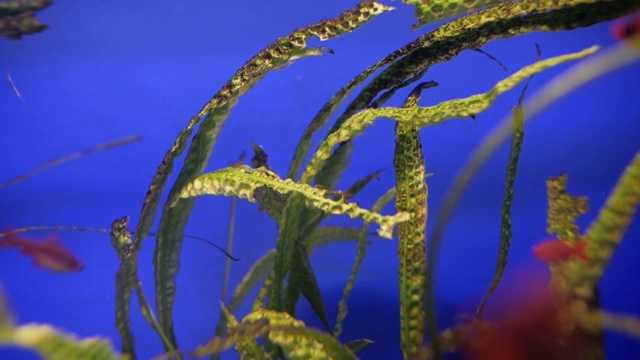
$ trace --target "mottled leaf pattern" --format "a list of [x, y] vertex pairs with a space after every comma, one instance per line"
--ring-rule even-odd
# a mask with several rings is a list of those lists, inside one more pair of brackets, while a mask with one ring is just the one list
[[410, 4], [416, 7], [416, 18], [418, 18], [418, 23], [413, 26], [414, 30], [427, 24], [473, 11], [486, 6], [505, 2], [505, 0], [401, 0], [405, 3]]
[[[344, 214], [353, 218], [360, 217], [368, 221], [374, 222], [380, 225], [378, 232], [381, 237], [391, 238], [393, 227], [397, 224], [407, 220], [407, 213], [401, 213], [391, 216], [385, 216], [360, 208], [354, 203], [347, 202], [343, 199], [334, 200], [327, 197], [333, 192], [303, 184], [298, 184], [289, 179], [282, 180], [274, 173], [263, 168], [259, 169], [253, 169], [243, 166], [222, 169], [211, 173], [202, 175], [186, 185], [177, 197], [181, 199], [190, 198], [203, 195], [214, 195], [235, 196], [255, 202], [254, 195], [255, 190], [263, 186], [267, 186], [272, 190], [283, 194], [294, 193], [302, 197], [306, 205], [323, 211], [329, 214]], [[181, 202], [175, 201], [174, 207]]]
[[635, 156], [627, 167], [615, 186], [605, 204], [600, 210], [598, 216], [586, 231], [585, 236], [588, 240], [587, 254], [591, 260], [591, 275], [595, 275], [596, 280], [600, 278], [615, 249], [622, 239], [640, 203], [640, 151]]
[[[425, 333], [425, 310], [426, 252], [426, 239], [427, 203], [428, 190], [425, 180], [425, 162], [422, 152], [422, 145], [420, 137], [420, 127], [397, 122], [395, 126], [395, 137], [394, 166], [396, 177], [396, 211], [411, 213], [411, 218], [407, 221], [398, 225], [399, 286], [401, 333], [401, 348], [405, 359], [410, 359], [415, 357], [420, 349]], [[438, 85], [434, 82], [427, 82], [416, 86], [404, 103], [403, 108], [417, 107], [423, 90]]]
[[[567, 262], [560, 267], [553, 267], [554, 273], [557, 280], [557, 287], [566, 294], [568, 301], [576, 302], [585, 307], [585, 311], [592, 310], [590, 305], [597, 300], [597, 285], [616, 248], [622, 240], [625, 232], [631, 221], [640, 202], [640, 153], [637, 153], [625, 170], [606, 202], [600, 210], [598, 215], [581, 238], [586, 239], [587, 243], [586, 253], [590, 261], [584, 262], [579, 260]], [[580, 198], [574, 198], [574, 210], [565, 212], [565, 218], [572, 219], [576, 213], [587, 208]], [[559, 188], [553, 191], [562, 193], [567, 191], [563, 187], [566, 183], [566, 174], [557, 179], [558, 184], [549, 185]], [[565, 204], [570, 201], [565, 199], [561, 204]], [[564, 228], [574, 229], [572, 227], [566, 226]]]
[[[356, 359], [348, 346], [343, 346], [332, 336], [315, 329], [307, 328], [304, 323], [292, 317], [286, 313], [272, 311], [264, 309], [258, 309], [245, 317], [240, 324], [235, 325], [226, 338], [216, 337], [205, 345], [200, 347], [193, 354], [197, 356], [204, 356], [210, 354], [216, 354], [233, 345], [242, 343], [245, 348], [249, 341], [254, 342], [257, 336], [264, 335], [272, 342], [281, 347], [287, 359], [298, 359], [302, 360], [311, 359]], [[244, 353], [252, 359], [267, 358], [259, 353]]]
[[111, 241], [118, 254], [121, 263], [119, 269], [116, 274], [116, 327], [119, 331], [122, 343], [122, 353], [134, 359], [136, 359], [134, 338], [131, 330], [130, 311], [130, 301], [133, 289], [137, 281], [135, 257], [131, 255], [132, 248], [128, 224], [129, 219], [126, 215], [125, 217], [112, 221], [111, 237]]
[[287, 358], [303, 360], [310, 359], [355, 359], [355, 356], [349, 348], [340, 344], [332, 335], [324, 333], [318, 330], [305, 327], [304, 323], [290, 316], [286, 313], [281, 313], [268, 310], [263, 310], [249, 314], [243, 319], [243, 323], [252, 323], [256, 321], [267, 321], [269, 324], [268, 338], [282, 348]]
[[555, 233], [561, 241], [574, 242], [580, 238], [579, 229], [575, 223], [576, 219], [588, 211], [588, 199], [585, 197], [575, 197], [568, 194], [566, 188], [568, 178], [567, 174], [562, 174], [560, 177], [547, 179], [547, 193], [549, 205], [547, 216], [547, 232], [551, 234]]

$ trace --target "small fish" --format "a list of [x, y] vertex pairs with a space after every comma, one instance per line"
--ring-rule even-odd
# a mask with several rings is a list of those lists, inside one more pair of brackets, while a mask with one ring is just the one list
[[58, 241], [56, 234], [51, 234], [42, 241], [35, 241], [22, 237], [11, 231], [7, 231], [5, 237], [0, 240], [0, 248], [18, 247], [22, 253], [33, 257], [37, 267], [56, 272], [71, 272], [83, 270], [84, 266], [78, 258], [69, 250], [63, 247]]
[[535, 257], [548, 264], [554, 264], [566, 261], [573, 257], [578, 258], [588, 263], [589, 259], [586, 253], [586, 241], [582, 239], [575, 243], [569, 244], [558, 239], [549, 239], [543, 241], [532, 247], [533, 252]]
[[640, 12], [636, 12], [631, 18], [626, 21], [617, 22], [612, 26], [611, 31], [615, 39], [621, 41], [626, 40], [636, 35], [640, 34]]

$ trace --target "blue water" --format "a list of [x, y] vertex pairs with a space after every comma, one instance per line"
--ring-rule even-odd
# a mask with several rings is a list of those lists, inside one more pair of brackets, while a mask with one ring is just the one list
[[[135, 226], [148, 185], [164, 154], [186, 123], [245, 61], [280, 36], [356, 5], [357, 1], [255, 1], [215, 2], [175, 0], [130, 2], [120, 1], [60, 1], [37, 16], [52, 29], [19, 41], [0, 40], [0, 150], [3, 156], [0, 181], [8, 180], [54, 158], [127, 135], [142, 134], [142, 141], [65, 163], [0, 192], [0, 226], [61, 225], [109, 229], [112, 220], [129, 214]], [[640, 108], [638, 104], [639, 62], [610, 74], [573, 93], [543, 112], [527, 129], [513, 208], [514, 242], [503, 290], [518, 281], [515, 270], [527, 267], [544, 274], [545, 266], [534, 259], [529, 248], [545, 237], [546, 196], [544, 181], [549, 176], [569, 172], [569, 192], [590, 197], [590, 212], [578, 221], [583, 229], [592, 221], [618, 176], [640, 146]], [[414, 10], [396, 0], [397, 11], [383, 15], [353, 33], [323, 44], [336, 52], [333, 56], [307, 58], [269, 75], [237, 103], [216, 145], [208, 169], [224, 168], [244, 151], [251, 155], [253, 141], [265, 147], [271, 168], [284, 175], [300, 136], [313, 116], [338, 89], [370, 64], [436, 26], [410, 32]], [[0, 251], [0, 283], [18, 321], [49, 323], [83, 337], [97, 335], [110, 338], [118, 349], [121, 343], [115, 327], [115, 275], [119, 262], [106, 234], [61, 232], [61, 241], [81, 258], [87, 267], [79, 273], [55, 274], [34, 267], [31, 260], [14, 250]], [[457, 313], [474, 311], [491, 278], [495, 265], [507, 148], [503, 146], [469, 187], [448, 229], [439, 262], [437, 283], [441, 326], [452, 324]], [[365, 359], [400, 358], [397, 243], [374, 237], [351, 298], [342, 341], [366, 337], [377, 343], [360, 354]], [[225, 257], [213, 249], [195, 241], [185, 240], [175, 308], [175, 329], [182, 350], [190, 350], [212, 338], [217, 323]], [[430, 227], [453, 176], [478, 142], [517, 103], [520, 87], [502, 96], [474, 121], [465, 118], [422, 130], [429, 180]], [[535, 61], [535, 43], [541, 46], [543, 59], [595, 45], [611, 45], [610, 22], [592, 27], [561, 33], [538, 33], [492, 42], [483, 48], [506, 65], [510, 73]], [[433, 66], [423, 80], [435, 80], [441, 85], [424, 93], [421, 106], [484, 92], [507, 74], [483, 54], [467, 51], [449, 63]], [[640, 228], [638, 215], [613, 259], [601, 284], [602, 307], [611, 311], [640, 314], [640, 288], [635, 285], [640, 274]], [[235, 286], [257, 258], [275, 246], [276, 226], [255, 204], [238, 201], [233, 255], [242, 260], [232, 264], [231, 284]], [[393, 121], [380, 120], [356, 141], [351, 166], [337, 187], [343, 189], [362, 176], [393, 164]], [[335, 319], [337, 305], [355, 254], [354, 244], [335, 244], [317, 250], [311, 258], [331, 319]], [[228, 230], [229, 198], [200, 198], [185, 232], [225, 245]], [[162, 344], [138, 311], [137, 300], [132, 300], [132, 320], [139, 358], [147, 359], [162, 352]], [[640, 344], [623, 336], [608, 334], [606, 340], [611, 359], [640, 357]], [[151, 260], [155, 239], [147, 238], [140, 256], [140, 278], [148, 299], [153, 300], [154, 281]], [[368, 207], [395, 182], [390, 168], [357, 197], [358, 204]], [[530, 94], [571, 65], [563, 65], [538, 75], [530, 86]], [[0, 359], [32, 359], [33, 355], [14, 349], [0, 349]], [[321, 325], [303, 300], [298, 312], [308, 324]], [[327, 224], [359, 227], [361, 222], [334, 216]], [[15, 95], [6, 76], [10, 74], [25, 103]], [[389, 103], [400, 106], [406, 90]], [[43, 238], [47, 232], [27, 233], [28, 237]], [[231, 350], [224, 358], [237, 358]]]

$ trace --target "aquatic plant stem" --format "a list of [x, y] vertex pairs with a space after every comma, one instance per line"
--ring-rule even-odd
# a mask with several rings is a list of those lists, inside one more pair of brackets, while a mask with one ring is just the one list
[[[230, 215], [227, 246], [227, 252], [231, 254], [233, 245], [236, 208], [236, 198], [232, 197], [230, 200]], [[225, 262], [221, 300], [222, 304], [226, 304], [228, 291], [230, 274], [230, 259], [227, 258]], [[218, 325], [216, 329], [216, 336], [221, 336], [225, 333], [225, 329], [227, 321], [227, 318], [221, 309], [220, 313]], [[218, 359], [217, 355], [212, 355], [212, 359]]]
[[[36, 231], [62, 231], [87, 232], [109, 234], [112, 230], [100, 228], [92, 228], [72, 226], [29, 226], [11, 230], [11, 233], [18, 233]], [[214, 243], [204, 238], [190, 235], [184, 235], [185, 239], [195, 240], [208, 245], [220, 251], [231, 261], [239, 261], [239, 259], [233, 256], [222, 248]], [[7, 236], [10, 232], [0, 232], [0, 238]], [[156, 236], [156, 233], [150, 232], [146, 235], [150, 237]], [[133, 231], [128, 234], [134, 235]]]
[[92, 153], [117, 147], [131, 143], [142, 139], [142, 135], [133, 135], [97, 145], [77, 152], [56, 158], [28, 172], [5, 182], [0, 182], [0, 189], [8, 187], [24, 181], [33, 176], [50, 168], [68, 161], [88, 155]]
[[173, 346], [170, 340], [164, 332], [158, 322], [151, 308], [144, 295], [139, 279], [136, 277], [134, 285], [139, 302], [140, 307], [143, 315], [152, 328], [157, 332], [161, 339], [164, 346], [168, 349], [167, 353], [172, 357], [174, 357], [178, 360], [182, 360], [182, 357], [178, 350]]
[[[232, 252], [235, 226], [236, 204], [236, 198], [231, 198], [230, 205], [230, 215], [228, 236], [227, 247], [227, 252], [230, 253]], [[231, 264], [230, 259], [227, 259], [225, 263], [224, 278], [221, 300], [224, 302], [226, 302], [228, 290], [230, 271], [230, 266]]]

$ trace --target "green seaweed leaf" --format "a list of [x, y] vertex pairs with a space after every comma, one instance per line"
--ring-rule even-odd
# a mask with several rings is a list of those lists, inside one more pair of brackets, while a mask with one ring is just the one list
[[301, 243], [297, 243], [295, 247], [290, 270], [291, 280], [309, 303], [312, 309], [318, 316], [327, 330], [327, 331], [332, 332], [327, 318], [321, 293], [315, 274], [311, 266], [307, 252]]
[[[289, 179], [282, 180], [274, 173], [263, 168], [255, 170], [245, 166], [238, 166], [222, 169], [200, 176], [185, 186], [178, 196], [178, 199], [190, 198], [204, 195], [214, 195], [235, 196], [255, 202], [254, 193], [256, 189], [265, 186], [282, 194], [293, 193], [300, 196], [306, 205], [334, 215], [344, 214], [353, 218], [360, 217], [365, 220], [375, 222], [381, 226], [377, 233], [382, 237], [391, 238], [393, 227], [397, 224], [407, 220], [407, 213], [399, 213], [392, 216], [386, 216], [360, 208], [357, 204], [347, 202], [342, 198], [334, 200], [327, 197], [333, 193], [327, 190], [296, 183]], [[181, 200], [176, 200], [172, 206], [178, 206]]]
[[613, 254], [623, 237], [631, 221], [640, 202], [640, 152], [638, 152], [622, 174], [606, 202], [600, 210], [597, 218], [591, 223], [584, 236], [587, 240], [587, 254], [590, 260], [587, 264], [575, 263], [578, 268], [574, 275], [579, 279], [589, 279], [592, 284], [597, 284]]
[[357, 359], [349, 347], [341, 345], [334, 337], [319, 330], [305, 327], [284, 325], [285, 326], [273, 326], [269, 328], [268, 339], [282, 348], [286, 358], [293, 360], [330, 359]]
[[306, 328], [304, 323], [292, 317], [287, 313], [277, 312], [269, 310], [261, 310], [249, 314], [244, 318], [242, 323], [252, 323], [258, 321], [266, 321], [269, 325], [269, 330], [267, 335], [268, 339], [282, 348], [286, 357], [290, 359], [355, 359], [355, 356], [349, 348], [341, 344], [332, 336], [315, 329]]
[[275, 250], [271, 250], [255, 262], [251, 268], [243, 278], [240, 283], [236, 288], [228, 305], [229, 311], [234, 312], [239, 308], [244, 300], [249, 296], [250, 292], [262, 282], [272, 272], [275, 258]]
[[491, 5], [505, 2], [505, 0], [401, 0], [405, 3], [415, 6], [416, 10], [415, 15], [419, 22], [413, 26], [413, 30], [425, 25], [479, 9]]
[[[315, 228], [308, 237], [303, 240], [307, 252], [310, 252], [314, 249], [321, 246], [337, 242], [350, 241], [357, 241], [359, 237], [359, 229], [334, 226], [324, 226]], [[373, 209], [370, 211], [380, 212], [374, 209]]]
[[[357, 238], [358, 231], [353, 229], [327, 227], [320, 229], [318, 227], [321, 222], [326, 216], [326, 212], [315, 209], [306, 208], [302, 208], [298, 214], [293, 209], [290, 216], [297, 216], [306, 220], [301, 221], [305, 224], [305, 229], [301, 234], [310, 234], [301, 236], [300, 240], [309, 253], [313, 248], [313, 242], [320, 241], [335, 241], [353, 239]], [[332, 191], [328, 191], [332, 198], [340, 201], [350, 199], [365, 187], [373, 178], [377, 178], [379, 171], [357, 180], [349, 187], [346, 193]], [[285, 310], [291, 314], [295, 314], [295, 308], [301, 292], [296, 282], [290, 282], [286, 288], [285, 301]]]
[[64, 332], [49, 325], [39, 324], [28, 324], [16, 326], [9, 312], [4, 296], [0, 292], [0, 346], [12, 345], [30, 349], [40, 354], [46, 360], [83, 360], [87, 359], [104, 360], [115, 360], [120, 358], [109, 341], [103, 338], [95, 337], [80, 339], [73, 335]]
[[[193, 351], [192, 356], [199, 357], [210, 355], [218, 355], [223, 351], [235, 345], [237, 350], [243, 355], [241, 359], [266, 359], [267, 357], [264, 351], [255, 343], [254, 339], [258, 336], [263, 335], [268, 329], [268, 324], [259, 322], [256, 322], [241, 326], [236, 326], [228, 332], [227, 337], [222, 337], [216, 336], [206, 344], [199, 347]], [[256, 346], [249, 345], [249, 342], [253, 342]]]
[[[424, 306], [425, 296], [426, 258], [426, 224], [428, 211], [427, 204], [428, 189], [425, 180], [425, 165], [420, 137], [420, 127], [397, 122], [395, 126], [395, 138], [394, 167], [396, 178], [396, 211], [411, 213], [411, 218], [407, 221], [398, 225], [399, 286], [400, 294], [401, 348], [405, 359], [410, 359], [416, 356], [421, 347], [425, 332], [425, 311]], [[437, 86], [436, 82], [427, 82], [419, 85], [414, 88], [404, 103], [403, 108], [417, 107], [423, 90], [429, 88]]]
[[73, 335], [66, 334], [60, 330], [54, 328], [48, 325], [34, 324], [27, 324], [14, 328], [9, 339], [4, 339], [4, 343], [31, 349], [37, 352], [48, 360], [81, 360], [90, 359], [101, 360], [120, 359], [107, 339], [96, 337], [80, 339]]
[[[240, 326], [237, 320], [228, 308], [221, 304], [221, 311], [224, 315], [225, 321], [228, 325], [230, 330], [233, 331], [232, 335], [226, 338], [237, 338], [241, 341], [233, 340], [236, 341], [235, 348], [238, 352], [242, 360], [243, 359], [257, 359], [255, 360], [267, 359], [267, 353], [260, 345], [255, 342], [255, 337], [263, 333], [264, 327], [267, 324], [256, 323], [246, 327]], [[249, 336], [247, 335], [253, 331], [255, 335]], [[217, 355], [215, 350], [212, 355]]]
[[130, 285], [128, 280], [133, 272], [131, 262], [126, 261], [121, 263], [120, 267], [116, 274], [116, 327], [119, 331], [122, 343], [122, 353], [127, 355], [134, 359], [136, 358], [135, 353], [135, 346], [133, 334], [131, 330], [130, 309], [130, 300], [133, 288]]
[[[271, 310], [281, 311], [284, 307], [282, 302], [284, 297], [283, 286], [283, 282], [290, 269], [293, 255], [296, 244], [304, 239], [305, 226], [309, 223], [310, 212], [298, 210], [305, 209], [305, 197], [299, 194], [293, 194], [289, 199], [285, 208], [284, 214], [279, 223], [279, 229], [278, 238], [276, 242], [276, 254], [274, 264], [273, 280], [268, 290], [268, 308]], [[293, 305], [293, 299], [289, 297], [285, 299], [287, 305]], [[296, 290], [290, 285], [289, 291]]]
[[116, 275], [116, 327], [121, 336], [123, 354], [128, 356], [132, 359], [136, 359], [134, 338], [131, 330], [130, 309], [130, 301], [133, 289], [137, 281], [135, 269], [135, 257], [131, 256], [132, 252], [131, 236], [128, 230], [128, 225], [129, 217], [125, 217], [112, 221], [111, 233], [110, 235], [112, 244], [116, 250], [121, 263]]
[[354, 148], [352, 143], [345, 142], [336, 148], [334, 152], [323, 168], [320, 170], [315, 178], [315, 184], [328, 189], [334, 189], [342, 174], [349, 166], [350, 162], [350, 154]]
[[390, 118], [408, 125], [420, 126], [435, 125], [452, 118], [463, 118], [476, 115], [485, 110], [494, 102], [497, 96], [509, 90], [528, 77], [532, 75], [562, 63], [582, 58], [595, 52], [599, 47], [595, 46], [579, 52], [555, 57], [534, 63], [521, 69], [498, 83], [486, 93], [474, 95], [464, 99], [458, 99], [447, 101], [431, 107], [388, 108], [366, 109], [352, 116], [336, 131], [330, 134], [319, 146], [317, 151], [310, 160], [300, 179], [301, 183], [308, 183], [322, 167], [336, 145], [344, 141], [350, 140], [364, 131], [367, 126], [372, 124], [374, 120], [384, 117]]
[[598, 242], [606, 243], [617, 242], [624, 234], [634, 215], [635, 210], [640, 202], [640, 153], [637, 153], [632, 160], [619, 180], [604, 206], [601, 210], [595, 222], [591, 224], [586, 233], [592, 244], [596, 249]]
[[566, 188], [568, 177], [566, 173], [556, 178], [549, 178], [547, 181], [547, 192], [549, 207], [547, 215], [547, 232], [551, 234], [555, 233], [561, 241], [574, 242], [578, 240], [580, 236], [578, 227], [575, 223], [576, 219], [588, 211], [588, 199], [585, 197], [575, 197], [568, 194]]
[[173, 345], [157, 321], [155, 316], [148, 302], [147, 301], [141, 286], [140, 282], [136, 278], [135, 288], [142, 314], [147, 321], [160, 337], [164, 346], [168, 349], [167, 353], [179, 360], [183, 359], [181, 355]]
[[[240, 324], [234, 327], [226, 338], [216, 337], [207, 344], [196, 349], [193, 355], [202, 356], [218, 353], [234, 344], [246, 344], [250, 341], [255, 342], [256, 336], [265, 335], [273, 343], [281, 347], [285, 356], [289, 359], [355, 359], [353, 353], [348, 347], [341, 344], [332, 336], [315, 329], [307, 328], [304, 323], [290, 316], [289, 314], [262, 309], [258, 309], [245, 317]], [[249, 358], [264, 358], [257, 353], [257, 357]]]
[[[522, 149], [524, 138], [524, 120], [523, 101], [529, 84], [533, 78], [533, 76], [529, 78], [522, 91], [519, 100], [518, 105], [513, 108], [513, 117], [512, 126], [513, 136], [511, 142], [509, 157], [507, 167], [505, 190], [501, 213], [501, 222], [500, 239], [498, 249], [498, 257], [492, 281], [486, 293], [481, 301], [476, 313], [477, 318], [481, 319], [486, 301], [496, 290], [504, 274], [508, 261], [508, 254], [510, 249], [512, 236], [511, 217], [511, 211], [514, 194], [514, 185], [516, 178], [520, 153]], [[538, 46], [538, 60], [541, 53]]]
[[513, 202], [514, 191], [513, 189], [516, 177], [520, 151], [524, 137], [523, 114], [522, 104], [520, 104], [512, 110], [514, 114], [513, 129], [514, 135], [512, 139], [507, 169], [507, 173], [505, 190], [505, 194], [502, 205], [500, 239], [498, 247], [498, 257], [492, 281], [486, 293], [481, 301], [476, 313], [478, 319], [481, 319], [486, 301], [496, 290], [504, 274], [508, 261], [508, 254], [510, 249], [512, 236], [511, 221], [511, 206]]
[[[264, 282], [262, 286], [259, 290], [253, 302], [251, 307], [252, 311], [256, 311], [259, 309], [263, 309], [268, 303], [268, 298], [269, 292], [272, 288], [275, 277], [275, 268], [267, 277]], [[274, 268], [275, 266], [275, 260], [274, 262]]]
[[[348, 313], [347, 301], [350, 293], [354, 286], [357, 275], [359, 271], [360, 267], [366, 256], [366, 250], [368, 243], [368, 227], [372, 223], [365, 221], [358, 234], [358, 239], [356, 255], [349, 277], [345, 285], [341, 299], [338, 306], [338, 312], [335, 329], [333, 333], [337, 338], [342, 332], [342, 324]], [[379, 212], [392, 200], [395, 198], [396, 194], [395, 186], [389, 190], [375, 202], [372, 208], [372, 211]]]
[[[229, 214], [230, 214], [228, 235], [226, 252], [232, 252], [234, 238], [236, 207], [237, 198], [230, 198], [230, 207]], [[229, 281], [231, 270], [231, 259], [226, 258], [223, 279], [223, 286], [221, 296], [221, 301], [223, 305], [221, 306], [222, 311], [226, 310], [224, 304], [227, 300], [229, 285]], [[225, 334], [226, 318], [221, 312], [219, 319], [219, 322], [216, 328], [216, 335], [220, 336]], [[243, 152], [234, 165], [239, 166], [243, 162], [245, 154]]]

